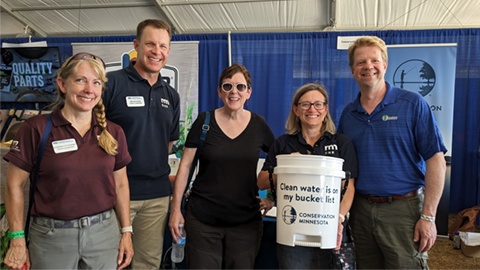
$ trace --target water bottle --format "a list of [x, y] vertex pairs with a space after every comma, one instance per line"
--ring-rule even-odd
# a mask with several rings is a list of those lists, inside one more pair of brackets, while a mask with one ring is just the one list
[[460, 236], [458, 231], [456, 231], [453, 237], [453, 245], [454, 249], [460, 249]]
[[184, 229], [184, 225], [183, 224], [179, 224], [179, 229], [182, 236], [178, 239], [178, 242], [172, 242], [172, 246], [171, 261], [174, 263], [179, 263], [183, 261], [184, 257], [184, 252], [186, 241], [186, 233]]

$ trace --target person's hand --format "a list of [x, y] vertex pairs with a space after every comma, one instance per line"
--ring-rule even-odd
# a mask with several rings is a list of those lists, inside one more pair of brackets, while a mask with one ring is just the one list
[[179, 210], [176, 211], [172, 209], [170, 216], [169, 225], [170, 230], [172, 235], [173, 240], [176, 242], [182, 237], [182, 235], [179, 229], [179, 225], [181, 224], [185, 224], [185, 222], [184, 218], [182, 214]]
[[434, 244], [436, 240], [437, 235], [437, 231], [435, 222], [431, 222], [426, 220], [421, 219], [420, 218], [416, 224], [414, 234], [414, 242], [420, 242], [419, 245], [418, 251], [421, 253], [428, 252]]
[[124, 233], [122, 233], [122, 234], [119, 245], [119, 252], [117, 260], [118, 268], [116, 268], [120, 270], [123, 269], [129, 265], [130, 264], [134, 254], [133, 246], [132, 241], [132, 233], [128, 232]]
[[336, 248], [335, 246], [334, 250], [339, 250], [341, 246], [343, 235], [343, 226], [342, 222], [344, 222], [339, 218], [338, 222], [337, 237]]
[[261, 199], [257, 196], [257, 199], [259, 199], [259, 206], [260, 204], [259, 210], [262, 214], [262, 216], [264, 216], [266, 215], [268, 211], [272, 209], [274, 205], [274, 201], [269, 198], [265, 198]]
[[10, 239], [10, 246], [8, 250], [4, 259], [4, 262], [8, 269], [16, 269], [21, 270], [30, 269], [31, 265], [28, 250], [26, 246], [25, 238]]

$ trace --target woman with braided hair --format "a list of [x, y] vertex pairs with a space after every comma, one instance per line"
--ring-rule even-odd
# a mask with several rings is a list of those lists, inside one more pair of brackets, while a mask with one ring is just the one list
[[[87, 53], [79, 53], [67, 59], [57, 73], [57, 99], [50, 117], [41, 115], [30, 118], [21, 127], [15, 137], [10, 150], [3, 158], [9, 162], [7, 174], [6, 204], [9, 227], [10, 247], [3, 262], [11, 269], [31, 268], [40, 269], [121, 269], [128, 266], [133, 256], [129, 210], [129, 190], [126, 166], [131, 160], [127, 147], [124, 132], [118, 125], [106, 120], [103, 103], [101, 97], [107, 80], [104, 61], [97, 56]], [[24, 224], [24, 187], [38, 165], [38, 173], [31, 211], [31, 221], [28, 239], [25, 239]], [[40, 164], [36, 164], [37, 153], [45, 127], [51, 120], [52, 126]]]

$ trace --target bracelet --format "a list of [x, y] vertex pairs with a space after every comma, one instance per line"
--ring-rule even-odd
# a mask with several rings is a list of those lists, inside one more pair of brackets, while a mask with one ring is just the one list
[[429, 222], [435, 222], [435, 217], [431, 216], [426, 216], [428, 215], [421, 214], [421, 217], [420, 218]]
[[22, 231], [17, 231], [13, 232], [9, 231], [8, 234], [8, 238], [10, 239], [23, 238], [25, 237], [25, 233], [22, 229]]
[[341, 213], [338, 214], [339, 216], [340, 221], [341, 219], [341, 223], [343, 223], [345, 220], [345, 215], [344, 215]]
[[122, 227], [121, 229], [121, 233], [125, 233], [129, 232], [133, 234], [133, 228], [132, 226], [128, 226], [126, 227]]

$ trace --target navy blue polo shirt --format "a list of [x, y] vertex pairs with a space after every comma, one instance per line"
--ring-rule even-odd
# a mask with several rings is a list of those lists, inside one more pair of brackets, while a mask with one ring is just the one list
[[130, 186], [131, 200], [145, 200], [168, 196], [171, 194], [171, 185], [169, 180], [170, 168], [168, 162], [168, 146], [169, 142], [177, 140], [179, 135], [180, 99], [178, 92], [163, 80], [159, 74], [158, 80], [152, 87], [134, 68], [131, 64], [127, 68], [107, 73], [108, 80], [103, 99], [106, 109], [106, 118], [122, 126], [126, 135], [129, 151], [132, 157], [132, 162], [126, 167]]

